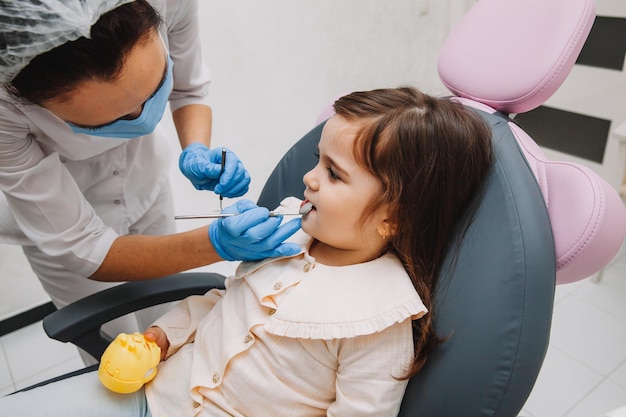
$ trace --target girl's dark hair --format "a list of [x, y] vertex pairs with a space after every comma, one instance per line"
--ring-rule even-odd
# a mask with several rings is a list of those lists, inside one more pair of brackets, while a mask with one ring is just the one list
[[17, 97], [25, 99], [37, 104], [54, 99], [62, 99], [66, 93], [85, 81], [95, 79], [106, 81], [113, 80], [119, 75], [125, 59], [134, 46], [147, 39], [158, 30], [161, 19], [157, 11], [145, 0], [137, 0], [118, 7], [106, 13], [91, 27], [90, 34], [91, 38], [82, 37], [74, 41], [68, 42], [36, 57], [24, 68], [17, 75], [8, 86], [10, 91]]
[[356, 160], [381, 182], [383, 191], [374, 198], [365, 217], [383, 205], [389, 205], [395, 229], [384, 250], [392, 250], [401, 260], [429, 313], [420, 319], [412, 322], [415, 348], [414, 361], [406, 377], [414, 375], [424, 364], [429, 354], [442, 340], [435, 334], [433, 319], [433, 296], [436, 283], [449, 249], [453, 246], [452, 237], [460, 221], [473, 205], [491, 165], [492, 154], [490, 129], [478, 114], [458, 103], [445, 98], [434, 98], [411, 87], [352, 93], [337, 100], [334, 106], [336, 114], [360, 127], [353, 147]]

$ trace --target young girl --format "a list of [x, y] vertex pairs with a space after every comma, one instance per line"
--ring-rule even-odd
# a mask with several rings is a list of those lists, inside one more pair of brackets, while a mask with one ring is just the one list
[[[292, 238], [303, 247], [299, 255], [242, 263], [223, 291], [217, 290], [182, 301], [144, 333], [159, 344], [164, 359], [154, 380], [136, 394], [120, 395], [107, 392], [92, 374], [88, 374], [0, 400], [0, 415], [16, 416], [29, 404], [45, 404], [46, 415], [71, 416], [321, 416], [397, 416], [408, 378], [417, 373], [438, 341], [432, 322], [432, 293], [458, 219], [467, 211], [480, 189], [491, 162], [490, 132], [479, 116], [453, 101], [431, 97], [409, 87], [353, 93], [335, 102], [336, 115], [326, 122], [319, 145], [319, 163], [304, 176], [306, 202], [314, 207], [302, 219], [302, 232]], [[55, 406], [49, 398], [66, 398], [66, 404]], [[221, 219], [210, 227], [220, 227]]]

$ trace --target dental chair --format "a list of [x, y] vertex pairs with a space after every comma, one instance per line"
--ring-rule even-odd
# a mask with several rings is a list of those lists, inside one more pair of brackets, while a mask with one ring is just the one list
[[[410, 380], [399, 415], [426, 417], [459, 416], [518, 416], [533, 387], [548, 348], [555, 285], [585, 279], [604, 267], [618, 251], [626, 233], [626, 212], [617, 192], [591, 170], [579, 164], [547, 160], [535, 142], [516, 124], [512, 115], [532, 110], [554, 93], [570, 71], [593, 23], [595, 10], [591, 0], [479, 0], [452, 30], [439, 55], [438, 68], [441, 79], [455, 99], [477, 111], [491, 127], [496, 156], [480, 203], [455, 256], [450, 255], [436, 292], [433, 312], [438, 335], [450, 337], [431, 356], [422, 370]], [[211, 273], [184, 273], [156, 280], [125, 284], [85, 298], [44, 318], [45, 332], [52, 338], [77, 345], [98, 359], [112, 339], [101, 332], [100, 326], [113, 318], [152, 305], [175, 300], [223, 286], [224, 277]], [[317, 163], [314, 154], [324, 123], [304, 135], [283, 157], [268, 180], [257, 203], [274, 209], [286, 195], [303, 196], [302, 175]]]

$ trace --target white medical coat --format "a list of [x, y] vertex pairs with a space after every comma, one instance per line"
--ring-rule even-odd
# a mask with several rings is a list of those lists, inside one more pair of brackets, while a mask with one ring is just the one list
[[[158, 198], [165, 190], [169, 191], [169, 164], [168, 147], [163, 129], [159, 127], [151, 134], [133, 139], [104, 138], [74, 133], [64, 121], [42, 107], [16, 99], [0, 88], [0, 213], [0, 243], [7, 243], [34, 246], [68, 269], [86, 277], [94, 273], [103, 261], [116, 236], [132, 233], [134, 223], [151, 211], [162, 209]], [[209, 71], [202, 62], [197, 17], [197, 0], [149, 0], [165, 20], [160, 30], [174, 64], [174, 84], [170, 99], [170, 106], [172, 111], [189, 104], [199, 103], [208, 104]]]

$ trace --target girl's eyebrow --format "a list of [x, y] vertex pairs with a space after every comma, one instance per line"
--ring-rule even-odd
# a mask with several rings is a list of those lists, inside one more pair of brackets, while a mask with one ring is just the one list
[[326, 154], [323, 154], [324, 158], [327, 162], [337, 173], [340, 177], [345, 178], [349, 177], [349, 173], [344, 169], [331, 157]]

